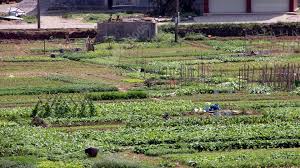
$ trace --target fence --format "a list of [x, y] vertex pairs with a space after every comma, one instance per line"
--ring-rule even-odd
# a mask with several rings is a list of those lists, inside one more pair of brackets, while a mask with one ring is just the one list
[[213, 77], [234, 78], [238, 80], [239, 89], [245, 88], [248, 86], [256, 84], [260, 84], [269, 86], [277, 90], [284, 90], [289, 91], [300, 85], [300, 64], [280, 64], [256, 66], [245, 65], [235, 70], [216, 68], [212, 65], [202, 64], [198, 64], [196, 65], [182, 65], [178, 68], [161, 67], [155, 70], [155, 72], [151, 69], [146, 69], [143, 71], [147, 72], [154, 73], [165, 76], [170, 81], [169, 83], [183, 84], [189, 82], [207, 83], [209, 84], [214, 82], [210, 81]]
[[271, 87], [276, 89], [291, 90], [298, 86], [299, 86], [300, 76], [300, 65], [298, 64], [276, 64], [272, 66], [270, 66], [266, 65], [258, 69], [254, 67], [246, 66], [246, 65], [243, 67], [239, 69], [239, 79], [243, 80], [247, 82], [247, 84], [260, 83]]
[[[284, 34], [278, 36], [272, 35], [260, 35], [256, 36], [246, 35], [244, 41], [245, 39], [245, 44], [244, 49], [245, 47], [245, 53], [249, 55], [265, 55], [263, 56], [272, 55], [285, 55], [291, 53], [299, 53], [300, 51], [300, 39], [298, 35], [292, 36], [288, 36]], [[265, 43], [261, 44], [257, 44], [258, 41], [262, 41]]]

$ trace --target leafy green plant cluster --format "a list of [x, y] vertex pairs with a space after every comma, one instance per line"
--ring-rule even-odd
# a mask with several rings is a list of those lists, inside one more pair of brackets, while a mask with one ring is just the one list
[[237, 53], [245, 52], [245, 47], [247, 44], [247, 42], [243, 40], [237, 40], [223, 41], [211, 40], [207, 40], [206, 43], [207, 44], [213, 47], [217, 50], [223, 50], [228, 52]]
[[112, 52], [109, 50], [97, 50], [93, 52], [74, 52], [70, 53], [70, 52], [62, 54], [61, 57], [64, 58], [75, 61], [79, 61], [83, 59], [91, 59], [101, 57], [108, 57], [112, 56]]
[[207, 39], [208, 38], [204, 35], [199, 33], [190, 33], [186, 34], [184, 38], [185, 40], [194, 41], [202, 41]]
[[223, 93], [233, 93], [235, 92], [235, 88], [230, 87], [226, 87], [222, 86], [222, 87], [211, 86], [204, 84], [205, 85], [195, 86], [191, 86], [185, 87], [175, 90], [175, 94], [179, 96], [187, 95], [204, 94]]
[[271, 94], [273, 90], [271, 87], [264, 85], [255, 85], [257, 86], [252, 86], [248, 88], [248, 92], [251, 94]]
[[109, 100], [126, 99], [144, 99], [148, 97], [146, 93], [142, 91], [129, 91], [127, 92], [110, 92], [94, 93], [90, 93], [86, 95], [86, 98], [92, 100], [96, 101], [103, 100]]
[[83, 99], [78, 102], [75, 101], [71, 98], [67, 98], [60, 96], [55, 96], [51, 98], [48, 98], [50, 99], [44, 101], [40, 100], [38, 102], [33, 109], [31, 115], [33, 117], [38, 116], [42, 118], [49, 118], [47, 117], [60, 118], [77, 117], [81, 118], [90, 117], [96, 116], [97, 111], [95, 106], [91, 100], [87, 99]]
[[160, 85], [152, 86], [149, 91], [149, 89], [144, 87], [138, 88], [140, 90], [144, 90], [148, 89], [149, 95], [149, 97], [163, 97], [182, 96], [188, 96], [200, 94], [213, 94], [230, 93], [234, 93], [236, 92], [238, 88], [238, 84], [229, 82], [230, 83], [223, 83], [216, 85], [210, 85], [205, 83], [203, 84], [195, 84], [178, 86], [175, 88], [164, 84]]
[[292, 93], [297, 94], [295, 95], [300, 95], [300, 87], [297, 87]]

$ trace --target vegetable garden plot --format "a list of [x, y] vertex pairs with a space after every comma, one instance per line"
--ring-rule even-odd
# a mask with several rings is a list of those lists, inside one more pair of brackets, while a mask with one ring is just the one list
[[[57, 53], [75, 51], [80, 51], [84, 50], [84, 39], [72, 39], [68, 38], [64, 39], [51, 39], [38, 41], [26, 40], [14, 40], [0, 41], [0, 57], [2, 57], [9, 61], [14, 61], [14, 57], [18, 56], [18, 60], [17, 58], [16, 61], [22, 62], [20, 57], [25, 57], [25, 58], [24, 62], [28, 62], [28, 58], [26, 61], [26, 58], [28, 55], [33, 61], [36, 56], [37, 58], [36, 62], [37, 61], [39, 61], [40, 57], [47, 57], [42, 60], [40, 61], [45, 61], [46, 58], [50, 58], [50, 54], [53, 53]], [[54, 60], [55, 62], [55, 59], [49, 59], [48, 61]]]

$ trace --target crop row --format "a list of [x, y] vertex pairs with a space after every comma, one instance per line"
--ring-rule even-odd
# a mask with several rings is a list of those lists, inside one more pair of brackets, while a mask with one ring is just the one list
[[238, 167], [291, 167], [300, 165], [300, 153], [299, 149], [270, 149], [266, 150], [240, 150], [228, 152], [206, 152], [190, 154], [177, 154], [165, 156], [165, 158], [174, 161], [179, 161], [189, 166], [199, 168], [206, 168], [210, 167], [217, 168], [227, 167], [231, 168]]
[[218, 126], [214, 125], [200, 126], [182, 126], [167, 128], [169, 127], [147, 128], [124, 128], [113, 131], [78, 131], [71, 133], [66, 133], [47, 129], [23, 127], [16, 126], [12, 127], [0, 127], [1, 140], [0, 141], [1, 147], [0, 156], [34, 154], [43, 156], [51, 154], [63, 155], [80, 151], [87, 145], [99, 146], [106, 150], [113, 151], [121, 149], [126, 146], [147, 147], [151, 145], [160, 149], [160, 145], [164, 145], [185, 144], [190, 149], [202, 151], [203, 150], [208, 150], [212, 151], [217, 150], [259, 148], [270, 148], [274, 147], [281, 148], [300, 147], [300, 127], [299, 123], [275, 123], [273, 124], [240, 125]]
[[[126, 122], [128, 127], [157, 127], [164, 126], [171, 127], [183, 125], [187, 126], [194, 125], [210, 125], [247, 124], [271, 123], [276, 122], [294, 122], [299, 120], [299, 113], [300, 101], [268, 101], [240, 102], [226, 102], [220, 103], [222, 109], [226, 109], [239, 110], [243, 112], [252, 111], [261, 115], [242, 115], [231, 117], [209, 117], [202, 113], [193, 113], [194, 108], [195, 109], [205, 108], [205, 103], [196, 103], [189, 101], [180, 100], [166, 101], [155, 101], [145, 100], [147, 101], [133, 102], [100, 103], [96, 105], [96, 114], [91, 118], [78, 118], [74, 117], [70, 118], [49, 118], [47, 119], [50, 123], [62, 125], [71, 124], [76, 124], [76, 122], [85, 122], [83, 123], [92, 122]], [[0, 118], [12, 121], [20, 119], [29, 119], [32, 109], [30, 108], [21, 108], [19, 109], [0, 109]], [[165, 114], [169, 114], [170, 119], [166, 121], [161, 117]]]
[[49, 93], [53, 94], [62, 93], [73, 93], [90, 92], [94, 92], [113, 91], [117, 91], [117, 88], [104, 85], [77, 84], [73, 84], [64, 86], [50, 88], [44, 87], [34, 87], [30, 88], [26, 87], [20, 88], [6, 88], [0, 89], [0, 95], [30, 95], [45, 94]]

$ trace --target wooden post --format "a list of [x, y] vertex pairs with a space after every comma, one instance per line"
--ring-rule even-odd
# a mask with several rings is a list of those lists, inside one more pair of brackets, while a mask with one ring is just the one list
[[250, 67], [251, 66], [247, 65], [247, 82], [249, 82], [249, 77], [250, 79], [249, 75], [250, 77]]
[[273, 78], [272, 79], [273, 75], [273, 68], [271, 66], [270, 70], [269, 79], [269, 86], [272, 86], [272, 82]]
[[254, 83], [255, 75], [255, 67], [253, 65], [252, 76], [252, 81], [251, 79], [252, 83]]
[[261, 76], [261, 83], [264, 84], [265, 80], [264, 82], [265, 74], [264, 67], [262, 67]]
[[277, 75], [278, 77], [277, 73], [278, 73], [277, 69], [277, 65], [275, 64], [274, 65], [273, 81], [273, 87], [276, 88], [277, 86], [277, 82], [278, 78]]
[[198, 63], [198, 79], [200, 82], [200, 75], [201, 77], [200, 72], [200, 63]]
[[296, 78], [295, 73], [296, 72], [295, 69], [295, 64], [293, 64], [292, 72], [291, 76], [292, 74], [291, 79], [292, 77], [291, 89], [294, 89], [295, 85]]
[[41, 12], [40, 7], [40, 0], [37, 0], [37, 26], [39, 30], [41, 27], [41, 19], [40, 14], [41, 16], [40, 10]]
[[179, 18], [180, 15], [179, 10], [179, 0], [176, 0], [176, 15], [177, 19], [175, 21], [175, 42], [178, 42], [178, 32]]
[[239, 80], [239, 92], [241, 89], [241, 69], [239, 67], [239, 76], [238, 74]]
[[46, 53], [46, 40], [44, 40], [44, 44], [43, 48], [44, 52], [44, 56]]
[[287, 85], [287, 90], [290, 90], [290, 64], [288, 64], [287, 68], [286, 79], [287, 77], [286, 81]]

